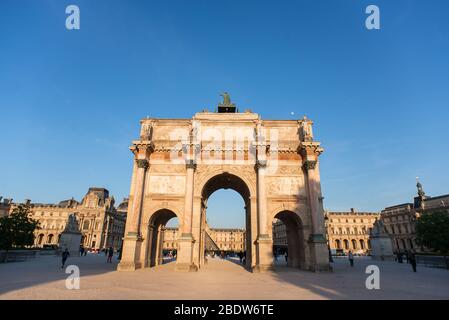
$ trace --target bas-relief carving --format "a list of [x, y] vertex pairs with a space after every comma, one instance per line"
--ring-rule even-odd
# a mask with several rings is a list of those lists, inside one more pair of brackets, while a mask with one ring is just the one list
[[153, 194], [185, 194], [185, 185], [186, 183], [185, 176], [150, 176], [149, 183], [149, 192]]
[[180, 173], [184, 174], [186, 170], [185, 169], [185, 165], [181, 164], [179, 165], [159, 165], [161, 166], [155, 165], [151, 165], [150, 168], [150, 173]]
[[280, 195], [305, 195], [304, 188], [304, 182], [303, 177], [269, 177], [268, 180], [268, 186], [269, 194]]
[[300, 167], [297, 165], [292, 165], [288, 166], [279, 166], [275, 174], [290, 175], [302, 175], [302, 171]]

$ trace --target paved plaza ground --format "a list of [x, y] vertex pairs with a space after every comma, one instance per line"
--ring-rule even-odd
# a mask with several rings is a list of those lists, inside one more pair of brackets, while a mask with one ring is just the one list
[[[419, 267], [417, 273], [413, 273], [410, 265], [393, 262], [374, 262], [367, 258], [356, 259], [354, 269], [350, 267], [347, 260], [343, 258], [337, 259], [333, 265], [334, 271], [330, 273], [317, 273], [295, 270], [280, 266], [276, 272], [260, 273], [251, 273], [246, 271], [235, 261], [228, 261], [217, 258], [209, 260], [208, 265], [199, 272], [189, 273], [174, 272], [174, 262], [156, 268], [139, 270], [135, 272], [116, 272], [117, 261], [107, 265], [105, 256], [92, 254], [85, 257], [69, 258], [68, 263], [80, 267], [81, 279], [79, 290], [66, 290], [65, 280], [68, 275], [60, 267], [59, 257], [45, 256], [25, 262], [0, 264], [0, 299], [202, 299], [356, 299], [449, 299], [449, 270]], [[365, 285], [366, 276], [365, 269], [368, 264], [377, 264], [380, 269], [380, 290], [366, 290]]]

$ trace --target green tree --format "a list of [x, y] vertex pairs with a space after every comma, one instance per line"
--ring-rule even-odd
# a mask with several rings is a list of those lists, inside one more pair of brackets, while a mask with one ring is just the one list
[[39, 221], [29, 218], [31, 211], [30, 205], [20, 205], [16, 208], [14, 208], [10, 215], [5, 217], [0, 218], [0, 249], [6, 250], [7, 252], [13, 248], [19, 248], [31, 245], [34, 243], [34, 232], [39, 226]]
[[445, 210], [438, 210], [440, 211], [428, 212], [423, 213], [416, 223], [416, 230], [417, 236], [416, 243], [438, 252], [442, 254], [446, 258], [449, 252], [449, 212]]

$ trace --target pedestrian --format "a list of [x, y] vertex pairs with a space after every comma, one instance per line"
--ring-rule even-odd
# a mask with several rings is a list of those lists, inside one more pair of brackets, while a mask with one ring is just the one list
[[82, 246], [80, 246], [80, 256], [83, 256], [84, 252], [84, 247]]
[[405, 254], [406, 262], [408, 265], [410, 261], [409, 262], [410, 254], [408, 250], [405, 250]]
[[64, 266], [66, 262], [66, 261], [70, 255], [70, 254], [67, 248], [62, 252], [62, 264], [61, 269], [65, 267]]
[[397, 254], [397, 258], [399, 264], [400, 262], [402, 264], [403, 263], [402, 252], [399, 251]]
[[278, 256], [276, 251], [273, 252], [274, 257], [274, 261], [277, 262], [278, 260]]
[[414, 252], [411, 252], [409, 258], [410, 263], [412, 266], [413, 272], [417, 272], [417, 264], [416, 257]]
[[114, 250], [112, 246], [107, 250], [106, 249], [104, 250], [108, 252], [108, 256], [107, 263], [112, 263], [112, 258], [114, 254]]
[[288, 262], [288, 251], [286, 251], [285, 254], [285, 261]]
[[243, 260], [243, 253], [241, 250], [238, 254], [239, 260], [241, 264]]
[[354, 265], [354, 257], [352, 251], [349, 251], [348, 253], [348, 257], [350, 264], [351, 267], [355, 266]]

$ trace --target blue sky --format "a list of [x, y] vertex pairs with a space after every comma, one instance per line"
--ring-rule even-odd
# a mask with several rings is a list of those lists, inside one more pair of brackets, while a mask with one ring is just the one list
[[[218, 93], [227, 90], [242, 109], [250, 108], [266, 119], [283, 119], [298, 118], [305, 114], [315, 121], [315, 135], [326, 150], [321, 159], [321, 176], [326, 208], [334, 210], [380, 210], [386, 206], [410, 201], [415, 193], [415, 177], [419, 175], [427, 193], [433, 195], [448, 193], [449, 131], [449, 1], [402, 0], [278, 1], [235, 0], [223, 1], [71, 0], [1, 0], [0, 5], [0, 108], [1, 114], [0, 195], [20, 201], [26, 198], [41, 202], [53, 202], [72, 197], [80, 199], [90, 186], [105, 186], [119, 200], [128, 194], [132, 161], [128, 147], [139, 132], [139, 119], [146, 117], [188, 117], [205, 108], [213, 109], [219, 100]], [[231, 190], [212, 196], [209, 205], [209, 219], [216, 225], [241, 226], [243, 211], [242, 204]], [[76, 3], [81, 9], [81, 30], [69, 31], [65, 29], [65, 7]], [[365, 8], [370, 4], [377, 4], [381, 11], [381, 30], [369, 31], [365, 28]]]

